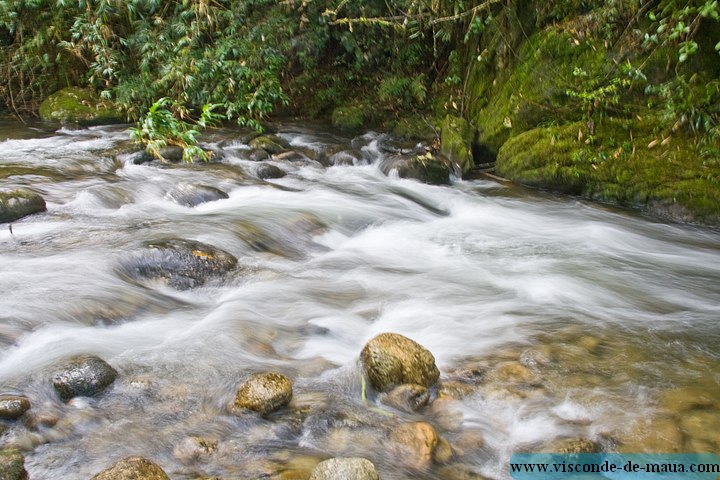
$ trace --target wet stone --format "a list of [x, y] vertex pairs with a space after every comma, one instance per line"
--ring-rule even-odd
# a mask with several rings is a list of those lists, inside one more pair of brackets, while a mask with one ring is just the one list
[[620, 439], [619, 451], [630, 453], [679, 453], [683, 451], [683, 443], [684, 439], [681, 430], [673, 419], [665, 417], [656, 417], [649, 419], [642, 419], [633, 424], [631, 430], [625, 433]]
[[434, 385], [439, 380], [439, 371], [435, 364], [435, 360], [431, 352], [413, 340], [395, 333], [383, 333], [370, 340], [363, 349], [360, 356], [364, 372], [373, 388], [378, 391], [384, 391], [395, 385], [410, 384], [415, 384], [427, 387]]
[[397, 386], [387, 393], [380, 396], [380, 401], [386, 405], [410, 413], [419, 410], [428, 404], [430, 397], [429, 390], [424, 386], [412, 384], [406, 384]]
[[602, 451], [602, 447], [599, 443], [589, 439], [583, 438], [575, 438], [571, 439], [561, 439], [552, 442], [543, 448], [543, 452], [552, 453], [569, 454], [592, 453], [598, 453]]
[[67, 401], [78, 396], [86, 396], [91, 397], [100, 393], [113, 383], [117, 376], [117, 371], [99, 357], [91, 355], [85, 355], [72, 358], [61, 370], [52, 379], [53, 386], [63, 401]]
[[281, 178], [286, 176], [286, 172], [275, 165], [264, 163], [259, 166], [256, 171], [256, 175], [261, 179], [274, 179]]
[[215, 247], [199, 242], [180, 239], [173, 239], [164, 241], [146, 243], [146, 248], [129, 261], [125, 262], [124, 269], [133, 278], [159, 279], [164, 280], [171, 286], [180, 290], [192, 288], [202, 285], [210, 279], [221, 275], [233, 269], [237, 263], [237, 259], [229, 253]]
[[415, 422], [400, 425], [392, 430], [390, 435], [391, 441], [395, 443], [397, 452], [397, 456], [406, 466], [415, 470], [425, 470], [431, 466], [434, 452], [439, 440], [438, 436], [434, 428], [429, 424], [425, 422]]
[[349, 457], [347, 458], [334, 458], [320, 462], [313, 470], [309, 480], [379, 480], [379, 476], [374, 466], [369, 460], [362, 458]]
[[221, 190], [210, 186], [202, 185], [180, 184], [166, 194], [167, 198], [180, 205], [190, 207], [194, 207], [201, 204], [218, 200], [229, 198], [228, 194]]
[[262, 373], [253, 375], [241, 385], [237, 392], [232, 408], [234, 412], [238, 413], [244, 410], [250, 410], [258, 412], [262, 415], [266, 415], [289, 404], [292, 398], [292, 383], [289, 378], [280, 373]]
[[39, 195], [31, 191], [24, 189], [19, 189], [7, 192], [0, 192], [0, 223], [12, 222], [29, 215], [40, 212], [46, 211], [46, 204], [44, 199]]
[[151, 461], [141, 457], [135, 456], [128, 457], [117, 462], [105, 470], [93, 476], [91, 480], [169, 480], [168, 476], [158, 465]]
[[5, 480], [28, 480], [28, 475], [24, 467], [24, 457], [20, 452], [14, 449], [6, 449], [1, 451], [0, 452], [0, 479]]
[[22, 396], [2, 395], [4, 396], [0, 396], [0, 418], [5, 419], [16, 419], [23, 415], [31, 406], [29, 399]]
[[258, 162], [271, 159], [271, 155], [266, 151], [260, 148], [256, 148], [251, 151], [248, 156], [248, 159], [252, 161]]

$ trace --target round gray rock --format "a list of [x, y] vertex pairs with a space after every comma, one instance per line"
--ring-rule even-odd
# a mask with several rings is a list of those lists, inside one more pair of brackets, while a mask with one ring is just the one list
[[383, 333], [370, 340], [363, 349], [360, 356], [364, 372], [373, 388], [382, 392], [395, 385], [414, 384], [429, 387], [436, 383], [439, 378], [439, 371], [436, 366], [434, 357], [431, 352], [411, 339], [395, 333]]
[[16, 449], [7, 449], [0, 451], [0, 480], [28, 480], [28, 475], [24, 467], [24, 457]]
[[237, 392], [233, 406], [234, 411], [241, 411], [245, 409], [255, 411], [265, 415], [289, 404], [292, 398], [292, 383], [289, 378], [280, 373], [262, 373], [253, 375], [241, 385]]
[[93, 476], [91, 480], [169, 480], [168, 476], [158, 465], [151, 461], [138, 456], [128, 457], [117, 462], [107, 469]]
[[310, 480], [379, 480], [379, 476], [373, 464], [367, 459], [348, 457], [350, 458], [332, 458], [319, 463], [312, 472]]
[[11, 222], [26, 216], [36, 213], [46, 211], [46, 205], [45, 200], [39, 195], [26, 189], [18, 189], [7, 192], [0, 192], [0, 223]]
[[16, 419], [23, 415], [31, 406], [29, 399], [25, 397], [21, 396], [4, 395], [0, 397], [0, 418], [7, 419]]
[[94, 396], [100, 393], [113, 383], [119, 373], [99, 357], [92, 355], [82, 355], [70, 359], [52, 379], [53, 385], [56, 390], [63, 401], [67, 401], [78, 396]]
[[285, 171], [274, 165], [264, 163], [259, 166], [256, 171], [256, 175], [261, 179], [272, 179], [281, 178], [286, 175]]

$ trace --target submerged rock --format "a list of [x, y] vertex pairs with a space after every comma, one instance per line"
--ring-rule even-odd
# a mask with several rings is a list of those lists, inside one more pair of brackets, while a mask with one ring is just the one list
[[570, 454], [593, 453], [598, 453], [602, 451], [602, 447], [598, 442], [585, 438], [572, 438], [568, 439], [562, 439], [554, 441], [549, 444], [542, 449], [543, 452], [551, 453]]
[[24, 457], [20, 452], [14, 449], [6, 449], [1, 451], [0, 452], [0, 479], [5, 480], [28, 480], [28, 475], [24, 467]]
[[166, 194], [167, 198], [180, 205], [192, 207], [209, 202], [229, 198], [227, 193], [214, 187], [203, 185], [180, 184]]
[[164, 241], [146, 243], [146, 249], [138, 254], [131, 260], [125, 263], [125, 268], [133, 278], [163, 279], [171, 286], [181, 290], [199, 286], [207, 282], [210, 278], [219, 276], [233, 269], [237, 263], [237, 259], [229, 253], [209, 245], [199, 242], [181, 239], [173, 239]]
[[92, 89], [75, 87], [66, 87], [47, 97], [40, 106], [39, 111], [40, 116], [43, 120], [79, 123], [85, 125], [94, 125], [123, 122], [124, 118], [121, 111], [110, 102], [101, 99]]
[[439, 371], [436, 366], [434, 357], [429, 351], [419, 344], [408, 338], [394, 333], [383, 333], [370, 340], [362, 350], [360, 358], [364, 372], [373, 388], [378, 391], [385, 391], [394, 385], [413, 384], [429, 387], [436, 383], [439, 378]]
[[349, 457], [347, 458], [332, 458], [319, 463], [312, 472], [309, 480], [379, 480], [379, 476], [373, 464], [368, 459]]
[[26, 189], [18, 189], [7, 192], [0, 192], [0, 223], [11, 222], [26, 216], [36, 213], [46, 211], [46, 205], [45, 200], [39, 195]]
[[236, 394], [235, 400], [233, 404], [233, 410], [237, 412], [245, 409], [258, 412], [263, 415], [268, 414], [290, 403], [293, 394], [292, 389], [292, 382], [288, 378], [280, 373], [261, 373], [253, 375], [241, 385]]
[[100, 393], [113, 383], [118, 374], [116, 370], [99, 357], [92, 355], [82, 355], [70, 359], [68, 363], [62, 367], [61, 371], [54, 376], [52, 380], [53, 386], [63, 401], [67, 401], [78, 396], [86, 396], [91, 397]]
[[425, 422], [414, 422], [400, 425], [392, 430], [390, 437], [395, 445], [397, 452], [397, 458], [408, 467], [417, 470], [425, 470], [431, 466], [435, 449], [439, 442], [439, 438], [434, 428], [429, 424]]
[[425, 387], [421, 385], [409, 384], [401, 385], [394, 388], [386, 394], [382, 394], [380, 399], [384, 404], [409, 413], [419, 410], [428, 404], [430, 396], [429, 390]]
[[117, 462], [110, 467], [95, 475], [91, 480], [169, 480], [168, 476], [158, 465], [151, 461], [138, 456], [128, 457]]
[[4, 395], [0, 397], [0, 418], [7, 419], [16, 419], [23, 415], [28, 410], [32, 407], [28, 398], [21, 396]]

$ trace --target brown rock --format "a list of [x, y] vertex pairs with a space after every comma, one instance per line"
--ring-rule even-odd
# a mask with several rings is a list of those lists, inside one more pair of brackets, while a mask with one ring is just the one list
[[430, 397], [428, 389], [420, 385], [407, 384], [396, 387], [386, 394], [382, 394], [380, 399], [383, 403], [396, 409], [410, 413], [418, 410], [427, 405]]
[[401, 424], [391, 432], [390, 438], [396, 445], [398, 457], [406, 466], [416, 470], [425, 470], [431, 466], [433, 458], [433, 454], [439, 440], [435, 429], [429, 424], [424, 422], [409, 423]]
[[170, 480], [167, 475], [158, 465], [147, 459], [137, 456], [128, 457], [117, 462], [107, 469], [94, 476], [91, 480]]
[[23, 415], [31, 406], [28, 398], [21, 396], [12, 396], [9, 395], [5, 396], [0, 396], [0, 418], [7, 419], [16, 419]]
[[619, 451], [625, 453], [679, 453], [683, 451], [683, 435], [678, 426], [671, 418], [662, 417], [658, 417], [647, 420], [642, 420], [634, 424], [632, 429], [620, 439], [620, 444]]
[[436, 366], [434, 357], [427, 349], [410, 339], [401, 335], [393, 333], [383, 333], [373, 338], [366, 344], [361, 353], [361, 360], [364, 371], [373, 388], [379, 391], [384, 391], [393, 385], [414, 384], [429, 387], [436, 383], [439, 378], [439, 372]]
[[248, 380], [241, 385], [237, 392], [233, 406], [234, 411], [239, 411], [246, 409], [258, 412], [265, 415], [289, 404], [292, 398], [292, 383], [288, 377], [278, 373], [261, 373], [252, 375]]

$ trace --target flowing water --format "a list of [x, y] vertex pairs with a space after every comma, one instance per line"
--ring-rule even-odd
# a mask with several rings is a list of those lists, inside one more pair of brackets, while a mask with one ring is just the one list
[[[87, 479], [123, 456], [138, 454], [157, 461], [173, 479], [220, 478], [304, 478], [314, 462], [334, 455], [360, 455], [374, 461], [383, 479], [428, 478], [507, 478], [507, 461], [513, 451], [539, 451], [560, 440], [589, 439], [607, 450], [719, 451], [720, 445], [720, 234], [711, 230], [663, 223], [571, 199], [530, 193], [485, 180], [456, 181], [450, 186], [432, 186], [380, 172], [385, 135], [370, 133], [355, 138], [329, 133], [324, 127], [289, 124], [279, 127], [281, 137], [308, 155], [326, 150], [356, 152], [356, 164], [325, 167], [314, 161], [274, 161], [288, 175], [277, 180], [260, 181], [240, 132], [224, 131], [210, 138], [219, 160], [205, 165], [136, 164], [123, 127], [67, 128], [0, 126], [0, 189], [28, 187], [43, 195], [49, 210], [0, 228], [0, 393], [21, 393], [32, 399], [31, 420], [9, 423], [0, 441], [23, 448], [30, 479]], [[450, 396], [440, 391], [433, 405], [413, 415], [383, 405], [375, 395], [363, 402], [357, 355], [368, 340], [381, 332], [400, 332], [428, 348], [434, 355]], [[177, 290], [159, 281], [137, 281], [124, 274], [121, 265], [150, 242], [170, 238], [196, 240], [222, 249], [239, 258], [236, 270], [196, 288]], [[99, 397], [60, 402], [49, 378], [64, 358], [83, 353], [97, 354], [119, 370], [119, 379]], [[238, 386], [251, 372], [280, 371], [293, 379], [295, 396], [291, 407], [265, 418], [233, 415], [227, 410]], [[407, 421], [428, 421], [453, 448], [453, 457], [444, 465], [407, 466], [394, 452], [387, 430]], [[225, 191], [229, 197], [191, 207], [178, 204], [168, 192], [185, 185], [205, 185]], [[212, 447], [199, 448], [197, 437]]]

